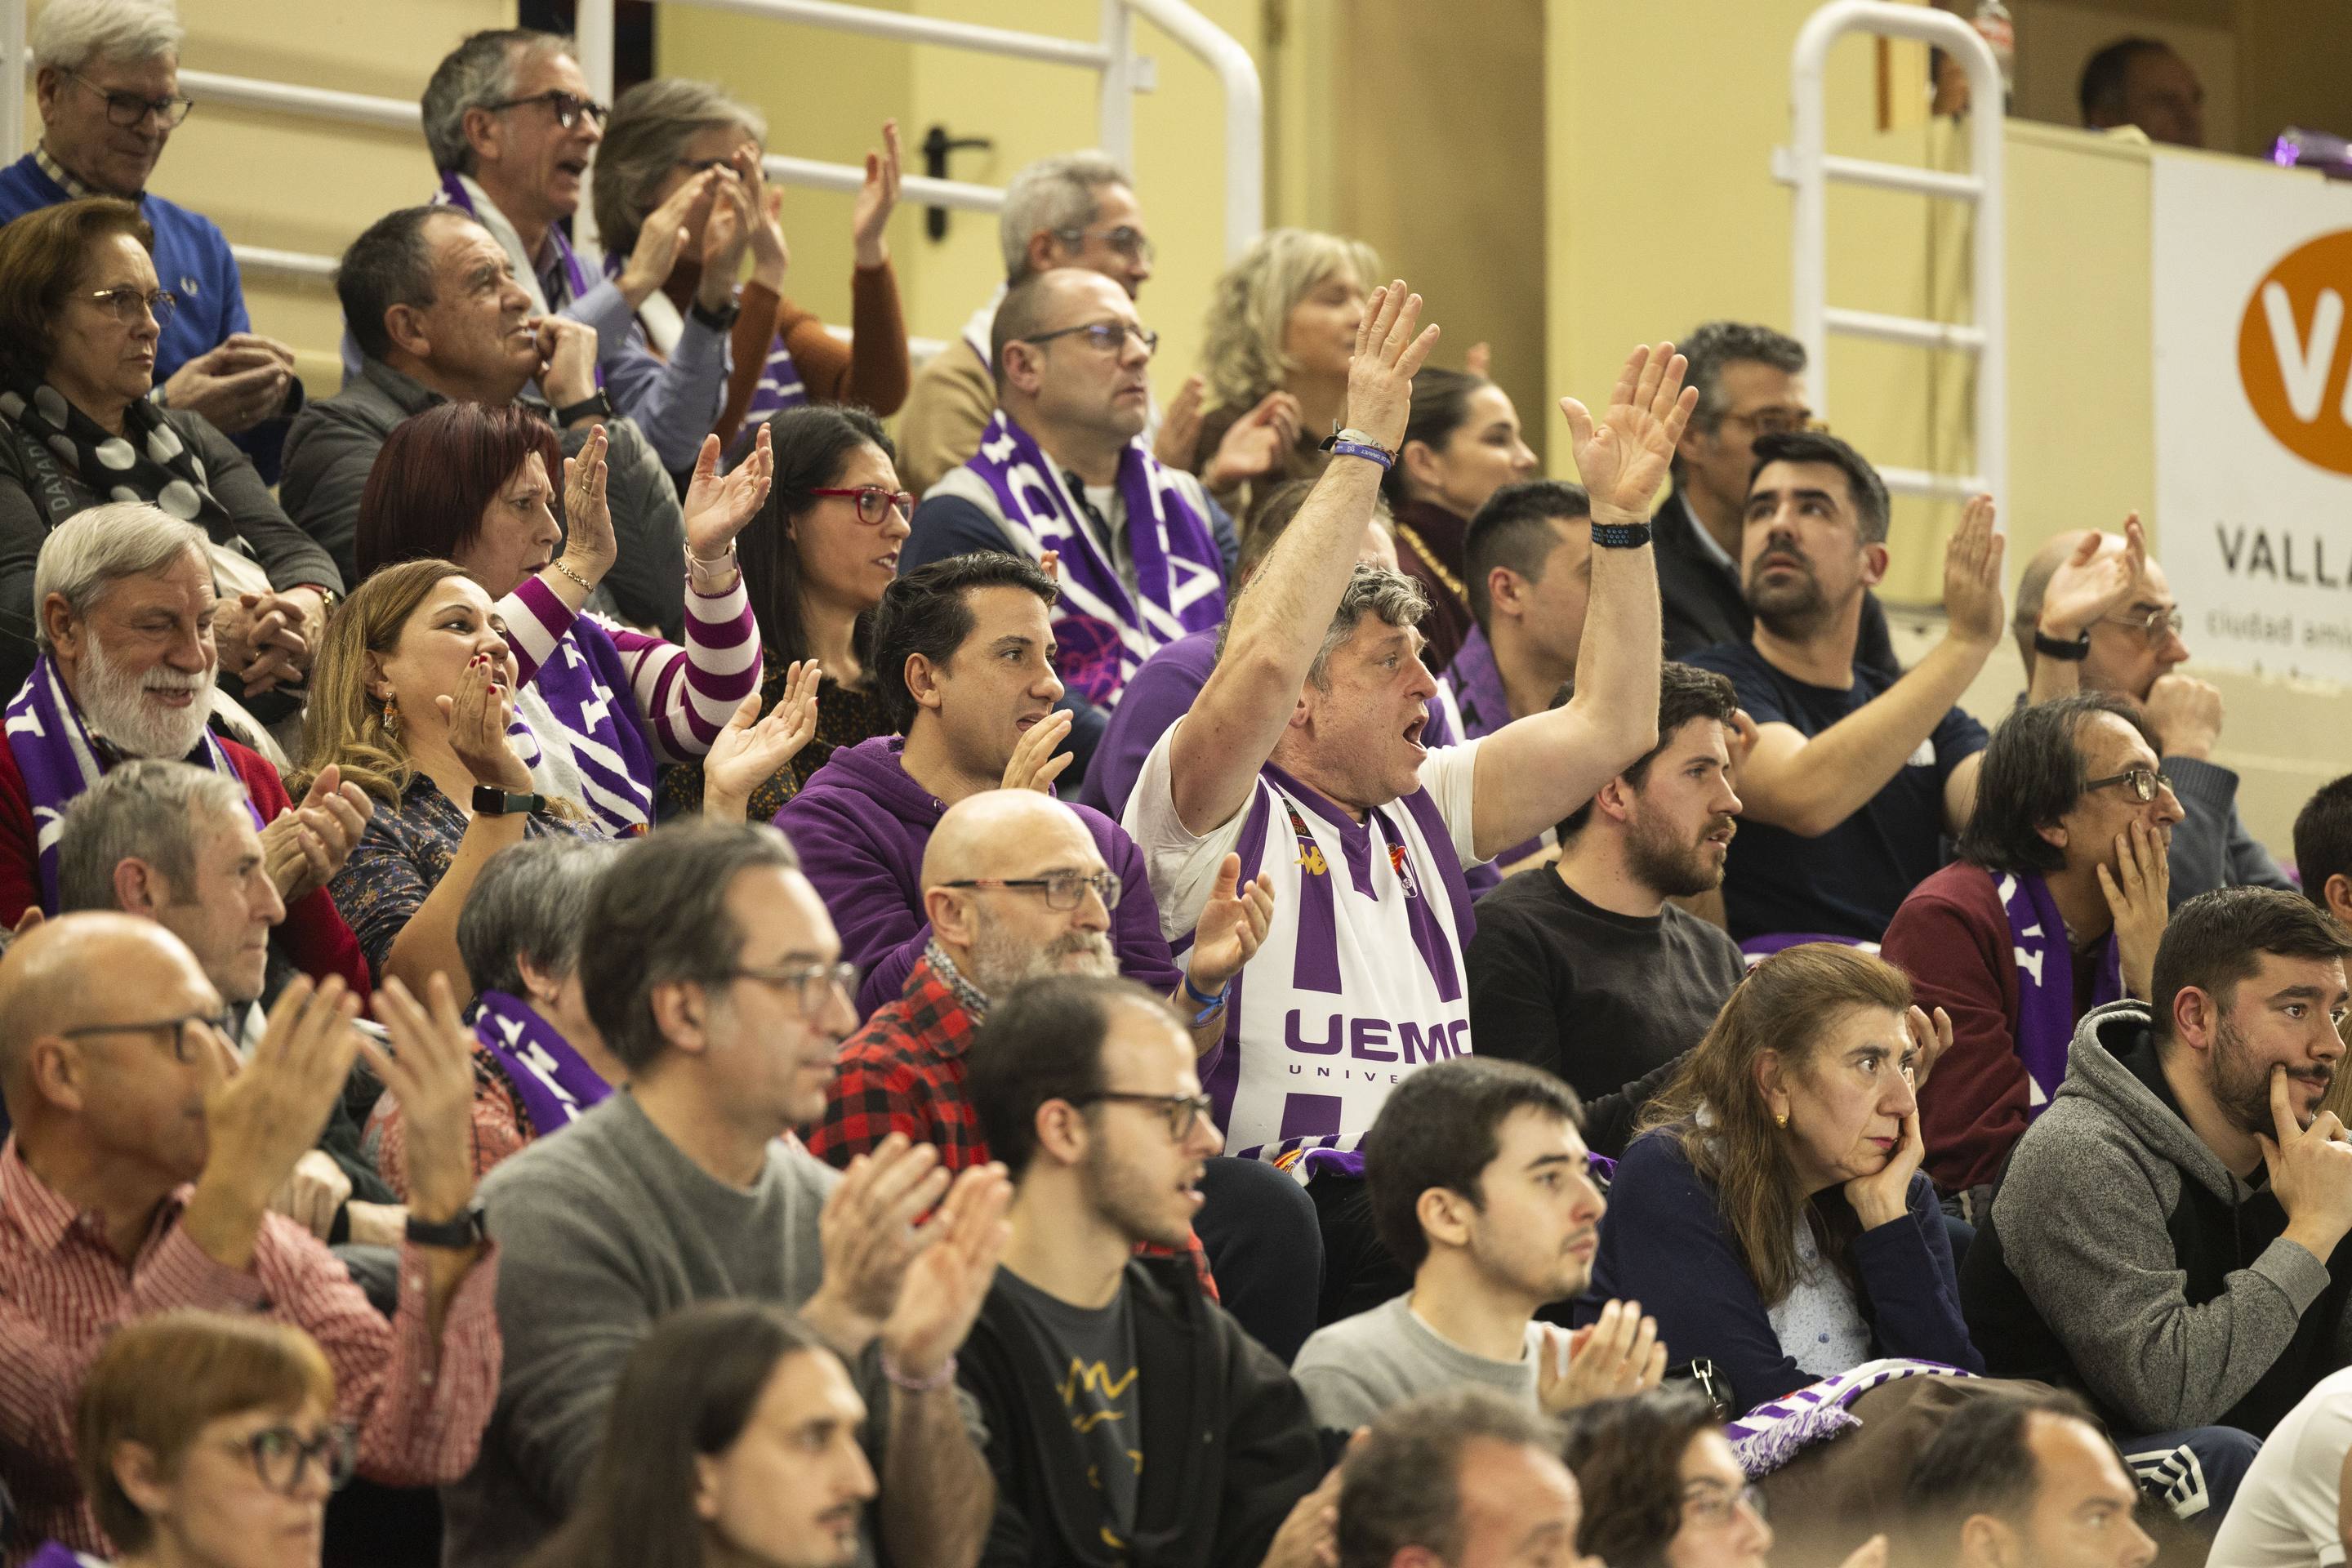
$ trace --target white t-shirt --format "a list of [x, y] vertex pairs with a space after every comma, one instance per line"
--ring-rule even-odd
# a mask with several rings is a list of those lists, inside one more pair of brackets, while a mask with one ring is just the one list
[[2252, 1462], [2213, 1542], [2209, 1562], [2218, 1568], [2333, 1568], [2347, 1562], [2336, 1519], [2342, 1467], [2352, 1444], [2352, 1367], [2325, 1377], [2273, 1429]]
[[1171, 756], [1178, 722], [1152, 748], [1129, 799], [1123, 825], [1139, 847], [1171, 942], [1189, 942], [1225, 854], [1241, 854], [1243, 879], [1263, 874], [1272, 879], [1276, 911], [1265, 943], [1235, 982], [1223, 1052], [1209, 1077], [1231, 1148], [1266, 1158], [1297, 1148], [1353, 1149], [1405, 1070], [1471, 1051], [1463, 955], [1473, 928], [1462, 868], [1476, 863], [1473, 822], [1476, 742], [1431, 751], [1420, 769], [1421, 788], [1359, 821], [1269, 763], [1240, 810], [1204, 836], [1189, 833], [1175, 811]]

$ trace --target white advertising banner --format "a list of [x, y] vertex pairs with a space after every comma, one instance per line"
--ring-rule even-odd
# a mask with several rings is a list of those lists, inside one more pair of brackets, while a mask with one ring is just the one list
[[[2199, 663], [2352, 681], [2352, 190], [2308, 173], [2158, 151], [2153, 161], [2152, 210], [2157, 547], [2185, 618], [2184, 637]], [[2088, 353], [2086, 395], [2095, 396], [2095, 352]]]

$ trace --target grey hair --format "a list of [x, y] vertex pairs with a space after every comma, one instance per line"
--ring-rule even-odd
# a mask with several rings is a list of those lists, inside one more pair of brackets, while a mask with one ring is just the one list
[[686, 142], [706, 130], [739, 127], [764, 147], [767, 136], [766, 119], [757, 110], [731, 98], [715, 85], [693, 79], [664, 78], [635, 85], [618, 98], [595, 153], [593, 192], [600, 245], [620, 254], [633, 248], [645, 220], [656, 205], [654, 193], [682, 157]]
[[78, 70], [99, 59], [134, 64], [168, 57], [176, 59], [185, 35], [171, 0], [50, 0], [31, 28], [30, 47], [37, 68]]
[[457, 946], [475, 993], [499, 990], [520, 997], [528, 994], [520, 966], [524, 959], [559, 981], [577, 971], [588, 910], [594, 889], [624, 846], [618, 841], [562, 835], [529, 838], [497, 854], [481, 871], [460, 912], [455, 935]]
[[1349, 1450], [1342, 1463], [1337, 1548], [1340, 1568], [1384, 1568], [1405, 1547], [1420, 1546], [1452, 1563], [1460, 1560], [1464, 1531], [1459, 1482], [1468, 1445], [1482, 1440], [1537, 1449], [1558, 1458], [1561, 1438], [1558, 1423], [1489, 1389], [1465, 1387], [1421, 1396], [1386, 1410]]
[[575, 45], [570, 37], [522, 28], [484, 30], [468, 36], [436, 68], [421, 99], [422, 127], [437, 172], [471, 174], [474, 156], [463, 125], [468, 110], [510, 100], [525, 59], [555, 53], [577, 58]]
[[1044, 158], [1023, 168], [1008, 185], [1000, 216], [1000, 235], [1008, 281], [1020, 282], [1029, 274], [1027, 257], [1029, 241], [1035, 233], [1087, 227], [1099, 213], [1099, 190], [1109, 184], [1132, 185], [1127, 171], [1118, 161], [1101, 151], [1088, 150]]
[[1688, 361], [1685, 384], [1698, 389], [1698, 400], [1689, 423], [1696, 428], [1710, 432], [1717, 428], [1727, 407], [1720, 385], [1722, 371], [1731, 363], [1759, 362], [1790, 375], [1800, 374], [1807, 368], [1807, 353], [1802, 344], [1790, 336], [1759, 324], [1714, 320], [1696, 327], [1687, 338], [1675, 346]]
[[112, 768], [69, 804], [63, 816], [57, 852], [59, 913], [117, 909], [113, 873], [122, 860], [135, 858], [148, 863], [171, 887], [175, 899], [184, 900], [193, 891], [200, 816], [208, 823], [244, 816], [248, 796], [237, 776], [167, 759], [130, 759]]
[[1353, 570], [1323, 640], [1307, 671], [1307, 681], [1320, 690], [1329, 690], [1328, 662], [1336, 650], [1347, 642], [1368, 614], [1392, 626], [1417, 627], [1432, 607], [1425, 590], [1413, 577], [1370, 562], [1358, 562]]
[[207, 536], [202, 529], [145, 501], [117, 501], [93, 506], [73, 515], [47, 536], [34, 568], [33, 598], [36, 644], [44, 653], [53, 651], [43, 607], [52, 593], [62, 596], [76, 618], [85, 618], [117, 579], [160, 571], [188, 551], [205, 560]]

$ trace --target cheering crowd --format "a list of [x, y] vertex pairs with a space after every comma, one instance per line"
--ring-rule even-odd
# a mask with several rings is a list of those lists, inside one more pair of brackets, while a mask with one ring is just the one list
[[[0, 182], [0, 1518], [9, 1567], [310, 1568], [331, 1564], [1243, 1568], [2340, 1563], [2352, 1531], [2352, 1144], [2336, 1112], [2352, 914], [2352, 776], [2305, 806], [2290, 878], [2245, 828], [2167, 579], [2137, 518], [2008, 561], [1990, 497], [1972, 500], [1944, 552], [1941, 636], [1906, 668], [1874, 592], [1890, 563], [1886, 487], [1805, 405], [1803, 350], [1767, 326], [1718, 321], [1631, 353], [1606, 395], [1559, 402], [1577, 485], [1542, 479], [1482, 345], [1446, 370], [1421, 298], [1347, 237], [1274, 230], [1217, 283], [1200, 374], [1155, 387], [1145, 194], [1097, 153], [1045, 159], [1010, 184], [1001, 289], [912, 374], [887, 243], [900, 152], [887, 124], [856, 203], [849, 341], [794, 305], [761, 117], [708, 83], [660, 79], [598, 104], [567, 39], [512, 29], [465, 38], [422, 99], [438, 191], [368, 226], [341, 259], [344, 385], [312, 400], [286, 345], [252, 331], [221, 231], [145, 188], [179, 121], [179, 26], [163, 0], [49, 0], [33, 33], [42, 142]], [[2014, 646], [2017, 704], [1991, 731], [1957, 703]], [[592, 169], [602, 274], [567, 240]]]

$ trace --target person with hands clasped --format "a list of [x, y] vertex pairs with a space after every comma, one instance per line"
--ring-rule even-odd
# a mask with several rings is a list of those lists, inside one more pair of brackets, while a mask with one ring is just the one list
[[2200, 895], [2174, 909], [2155, 956], [2150, 999], [2113, 1002], [2081, 1020], [2054, 1101], [2018, 1141], [1963, 1268], [1963, 1298], [1971, 1331], [1995, 1373], [2069, 1384], [2085, 1393], [2119, 1436], [2126, 1456], [2185, 1445], [2197, 1456], [2206, 1486], [2189, 1500], [2221, 1514], [2256, 1446], [2319, 1380], [2352, 1363], [2352, 1146], [2335, 1115], [2319, 1109], [2344, 1059], [2336, 1026], [2352, 1002], [2344, 970], [2352, 934], [2300, 895], [2240, 887]]
[[789, 1130], [821, 1117], [833, 1058], [856, 1023], [838, 936], [784, 837], [769, 827], [698, 820], [665, 826], [620, 855], [595, 886], [583, 935], [584, 1003], [604, 1043], [629, 1081], [553, 1138], [541, 1138], [490, 1173], [482, 1194], [503, 1254], [499, 1312], [508, 1347], [504, 1383], [479, 1466], [444, 1497], [452, 1560], [505, 1568], [546, 1539], [584, 1497], [600, 1420], [631, 1353], [657, 1320], [692, 1303], [727, 1298], [763, 1301], [797, 1312], [850, 1367], [871, 1419], [859, 1436], [880, 1480], [881, 1504], [859, 1522], [869, 1552], [878, 1543], [888, 1561], [971, 1568], [988, 1527], [993, 1490], [953, 1387], [957, 1355], [1003, 1246], [1007, 1183], [1003, 1168], [982, 1163], [950, 1176], [932, 1149], [891, 1139], [841, 1173], [812, 1156]]
[[1766, 958], [1734, 992], [1713, 1027], [1656, 1103], [1616, 1170], [1590, 1294], [1576, 1314], [1589, 1322], [1609, 1298], [1639, 1300], [1678, 1361], [1708, 1358], [1729, 1384], [1731, 1408], [1743, 1411], [1874, 1359], [1901, 1356], [1981, 1373], [1985, 1366], [1963, 1325], [1946, 1221], [1926, 1174], [1916, 1094], [1950, 1036], [1948, 1022], [1922, 1014], [1901, 971], [1851, 946], [1809, 942]]
[[[114, 1323], [185, 1306], [265, 1316], [302, 1328], [319, 1343], [335, 1374], [337, 1417], [357, 1427], [359, 1469], [389, 1486], [451, 1482], [472, 1468], [500, 1373], [496, 1248], [483, 1238], [467, 1144], [468, 1040], [448, 986], [436, 979], [421, 1002], [393, 980], [375, 997], [392, 1047], [380, 1048], [351, 1026], [360, 1003], [338, 980], [293, 982], [278, 998], [249, 1060], [241, 1064], [218, 1022], [225, 1003], [187, 949], [161, 924], [112, 912], [52, 919], [16, 941], [0, 963], [0, 1085], [17, 1131], [0, 1154], [0, 1364], [10, 1480], [30, 1531], [102, 1556], [110, 1547], [74, 1478], [71, 1413], [80, 1381]], [[341, 1264], [298, 1222], [269, 1211], [269, 1203], [317, 1136], [359, 1053], [412, 1108], [415, 1170], [394, 1315], [389, 1322], [364, 1298]]]
[[1967, 1194], [1969, 1214], [1980, 1207], [2019, 1134], [2047, 1107], [2065, 1075], [2070, 1044], [2084, 1014], [2126, 995], [2146, 1002], [2168, 911], [2167, 845], [2183, 816], [2151, 732], [2136, 707], [2110, 695], [2079, 693], [2012, 712], [1983, 752], [1974, 807], [1954, 863], [1930, 876], [1905, 900], [1887, 930], [1882, 955], [1910, 975], [1922, 1005], [1948, 1013], [1956, 1046], [1920, 1107], [1931, 1152], [1927, 1166], [1942, 1192]]

